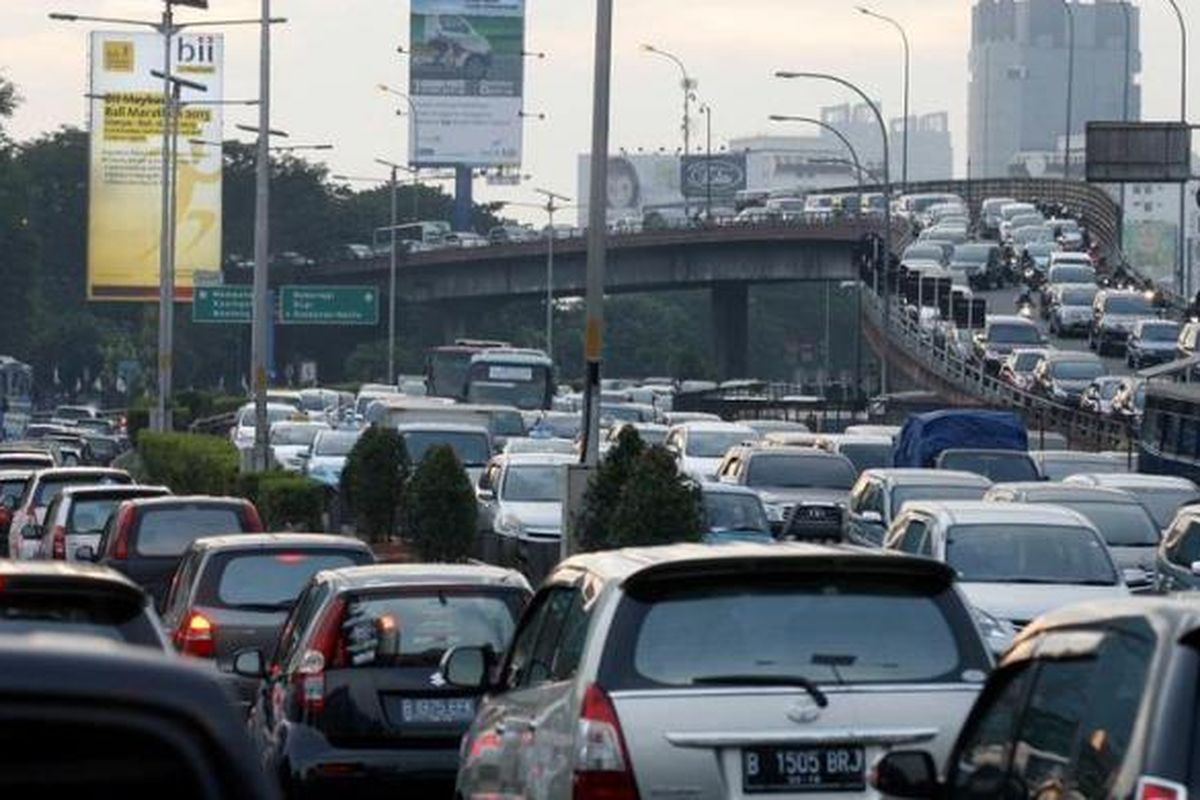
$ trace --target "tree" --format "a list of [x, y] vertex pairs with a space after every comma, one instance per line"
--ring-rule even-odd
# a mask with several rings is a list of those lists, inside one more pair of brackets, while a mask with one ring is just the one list
[[701, 498], [699, 488], [679, 472], [674, 457], [662, 447], [654, 446], [642, 453], [635, 464], [623, 488], [611, 516], [612, 539], [618, 547], [658, 545], [699, 541], [702, 536]]
[[476, 532], [477, 508], [475, 496], [469, 479], [453, 450], [445, 445], [431, 448], [417, 468], [409, 485], [407, 501], [407, 535], [419, 557], [424, 561], [453, 562], [465, 560], [473, 551]]
[[400, 512], [409, 470], [409, 458], [402, 438], [395, 429], [381, 426], [371, 426], [362, 434], [348, 456], [341, 480], [342, 498], [353, 515], [358, 531], [373, 542], [386, 542], [395, 531]]
[[584, 552], [608, 549], [618, 547], [612, 516], [616, 508], [622, 492], [635, 467], [645, 450], [645, 445], [634, 427], [626, 427], [620, 433], [617, 441], [588, 483], [578, 523], [577, 537], [579, 548]]

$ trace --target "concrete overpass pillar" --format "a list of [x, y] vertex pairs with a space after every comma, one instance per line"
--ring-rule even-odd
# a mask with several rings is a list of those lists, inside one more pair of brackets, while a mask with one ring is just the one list
[[743, 282], [725, 282], [715, 284], [711, 291], [714, 351], [719, 378], [723, 380], [748, 377], [749, 333], [748, 304], [748, 284]]

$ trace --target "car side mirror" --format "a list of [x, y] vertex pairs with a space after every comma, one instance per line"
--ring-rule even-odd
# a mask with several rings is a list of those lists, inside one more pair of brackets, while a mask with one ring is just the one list
[[1190, 571], [1192, 575], [1200, 577], [1200, 561], [1194, 561], [1190, 567]]
[[31, 523], [29, 523], [22, 528], [21, 535], [22, 539], [27, 540], [40, 540], [43, 535], [43, 531], [41, 527]]
[[883, 525], [883, 518], [881, 512], [874, 510], [864, 510], [859, 512], [858, 516], [862, 522]]
[[496, 494], [494, 490], [489, 488], [481, 488], [477, 490], [477, 496], [480, 501], [487, 502], [492, 502], [496, 500]]
[[924, 751], [893, 751], [877, 762], [871, 774], [870, 785], [882, 795], [898, 798], [932, 798], [938, 795], [936, 766], [931, 755]]
[[494, 653], [490, 647], [465, 646], [452, 648], [444, 654], [438, 671], [450, 686], [469, 689], [486, 689], [489, 685], [489, 675], [494, 659]]
[[88, 562], [92, 562], [96, 561], [96, 553], [94, 548], [90, 545], [83, 545], [75, 549], [75, 558], [77, 561]]
[[309, 460], [312, 456], [311, 452], [307, 450], [298, 453], [297, 457], [301, 460], [305, 461]]
[[236, 652], [233, 662], [233, 672], [237, 675], [249, 678], [261, 678], [265, 676], [265, 672], [262, 652], [257, 649], [249, 649]]

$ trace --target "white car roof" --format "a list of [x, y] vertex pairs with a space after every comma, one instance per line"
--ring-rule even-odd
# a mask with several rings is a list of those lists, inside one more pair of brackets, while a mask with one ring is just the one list
[[1068, 508], [1046, 504], [1000, 503], [981, 501], [912, 501], [905, 504], [904, 510], [917, 511], [938, 517], [950, 525], [989, 524], [1019, 524], [1023, 526], [1064, 526], [1093, 528], [1092, 524], [1081, 514]]

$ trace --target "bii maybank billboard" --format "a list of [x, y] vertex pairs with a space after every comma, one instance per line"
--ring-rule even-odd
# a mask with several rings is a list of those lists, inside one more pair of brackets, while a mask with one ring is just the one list
[[520, 164], [522, 151], [522, 107], [525, 31], [524, 0], [411, 0], [411, 43], [410, 92], [417, 118], [410, 121], [410, 163], [423, 166], [496, 166]]
[[[150, 73], [163, 69], [163, 40], [153, 33], [92, 32], [90, 43], [90, 159], [88, 239], [88, 299], [96, 301], [156, 301], [159, 297], [163, 114], [163, 82]], [[183, 88], [177, 147], [175, 298], [181, 302], [191, 301], [194, 273], [220, 270], [221, 234], [222, 155], [220, 146], [198, 143], [222, 141], [221, 105], [210, 104], [222, 99], [222, 37], [218, 34], [182, 34], [172, 40], [172, 73], [206, 87], [206, 91]], [[204, 105], [187, 105], [188, 101], [206, 101]]]

